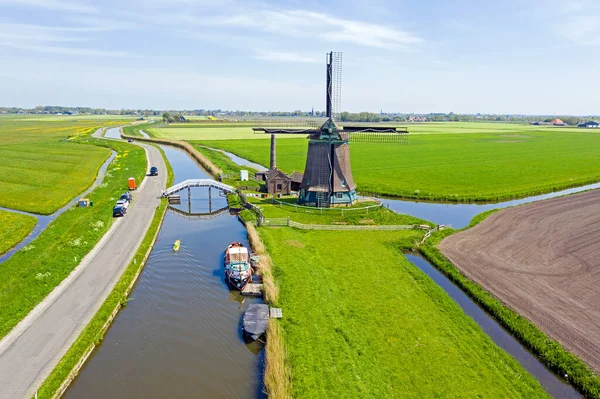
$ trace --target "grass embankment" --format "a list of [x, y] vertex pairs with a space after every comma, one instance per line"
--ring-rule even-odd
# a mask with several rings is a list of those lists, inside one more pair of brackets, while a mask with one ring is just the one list
[[[208, 159], [222, 171], [222, 177], [221, 181], [226, 184], [236, 187], [244, 187], [244, 189], [259, 191], [261, 186], [259, 182], [253, 179], [253, 176], [256, 171], [252, 168], [239, 166], [226, 155], [219, 151], [204, 147], [205, 146], [196, 145], [192, 144], [197, 151], [198, 151]], [[249, 175], [249, 180], [245, 181], [240, 181], [240, 172], [242, 169], [247, 170]]]
[[77, 145], [67, 141], [66, 137], [88, 129], [93, 131], [99, 122], [92, 120], [84, 122], [53, 120], [42, 122], [35, 120], [20, 120], [13, 118], [2, 118], [0, 126], [0, 157], [3, 161], [0, 167], [0, 193], [0, 206], [8, 208], [48, 215], [59, 209], [92, 184], [102, 163], [111, 155], [107, 148]]
[[4, 336], [61, 282], [78, 264], [108, 230], [112, 222], [112, 208], [116, 199], [127, 189], [127, 179], [132, 176], [140, 183], [146, 174], [146, 161], [145, 152], [142, 148], [122, 142], [89, 138], [89, 133], [76, 137], [73, 141], [83, 143], [81, 150], [85, 152], [90, 145], [98, 145], [113, 149], [118, 152], [117, 158], [110, 164], [103, 183], [88, 196], [94, 203], [93, 207], [81, 208], [73, 207], [53, 221], [43, 233], [26, 247], [16, 253], [0, 267], [0, 338]]
[[0, 210], [0, 226], [3, 226], [0, 230], [0, 255], [5, 253], [25, 238], [30, 233], [37, 223], [37, 219], [33, 216]]
[[[279, 320], [274, 319], [270, 319], [267, 330], [267, 339], [265, 349], [265, 367], [263, 379], [266, 393], [270, 399], [287, 399], [291, 398], [291, 372], [287, 358], [287, 354], [284, 337], [284, 333]], [[259, 234], [253, 224], [247, 223], [246, 225], [248, 238], [254, 253], [258, 254], [260, 259], [259, 262], [258, 273], [262, 276], [264, 297], [265, 301], [270, 304], [276, 304], [279, 300], [279, 288], [276, 283], [273, 273], [273, 262], [262, 241]]]
[[[457, 267], [453, 264], [437, 249], [437, 245], [446, 237], [457, 231], [450, 229], [433, 233], [420, 248], [420, 252], [429, 259], [434, 266], [443, 273], [492, 315], [509, 331], [529, 349], [534, 353], [552, 370], [561, 376], [568, 375], [569, 382], [588, 398], [600, 398], [600, 377], [581, 360], [573, 354], [565, 350], [562, 345], [549, 337], [531, 322], [508, 307], [479, 285], [462, 274]], [[475, 217], [466, 229], [474, 226], [482, 221], [487, 217], [498, 210], [491, 210]]]
[[[354, 179], [360, 192], [426, 200], [469, 201], [497, 201], [544, 193], [600, 181], [600, 156], [595, 149], [600, 141], [600, 135], [592, 133], [588, 130], [544, 128], [532, 129], [528, 126], [512, 125], [521, 128], [489, 133], [449, 134], [421, 134], [409, 135], [408, 144], [385, 144], [351, 143], [351, 160]], [[270, 140], [235, 139], [223, 140], [205, 138], [194, 143], [228, 151], [259, 164], [268, 165]], [[304, 170], [308, 141], [304, 138], [286, 139], [277, 140], [278, 166], [287, 173]], [[477, 131], [478, 124], [473, 124], [472, 132]], [[447, 124], [448, 131], [457, 131]], [[487, 131], [486, 126], [482, 126], [481, 131]]]
[[[134, 257], [122, 275], [114, 288], [90, 322], [83, 331], [39, 389], [38, 398], [52, 398], [58, 391], [64, 392], [72, 380], [77, 375], [80, 368], [87, 357], [102, 340], [108, 328], [120, 309], [126, 305], [127, 298], [152, 249], [168, 206], [168, 201], [164, 198], [158, 208], [157, 208], [150, 226]], [[173, 184], [174, 176], [172, 168], [162, 149], [158, 147], [164, 157], [167, 168], [167, 186]]]
[[473, 397], [547, 397], [542, 388], [515, 360], [497, 346], [461, 309], [443, 290], [405, 258], [400, 251], [411, 247], [423, 236], [423, 232], [412, 231], [394, 232], [340, 232], [302, 231], [289, 228], [261, 228], [259, 231], [274, 262], [273, 273], [279, 288], [279, 297], [275, 304], [283, 308], [284, 314], [281, 324], [287, 358], [284, 362], [291, 372], [291, 397], [435, 397], [450, 396]]
[[221, 173], [223, 173], [221, 169], [215, 165], [212, 161], [199, 151], [191, 144], [186, 142], [152, 137], [150, 138], [143, 138], [140, 133], [139, 137], [134, 134], [139, 134], [139, 129], [144, 129], [149, 125], [145, 124], [142, 124], [134, 126], [127, 126], [122, 129], [122, 137], [135, 139], [139, 141], [143, 141], [158, 144], [164, 144], [173, 146], [181, 149], [185, 151], [209, 173], [216, 179]]
[[351, 225], [398, 225], [421, 224], [428, 224], [426, 220], [417, 219], [413, 217], [396, 213], [384, 207], [376, 207], [377, 202], [361, 202], [350, 208], [335, 208], [323, 209], [303, 207], [294, 207], [296, 198], [286, 198], [278, 199], [278, 201], [288, 203], [288, 205], [272, 203], [270, 199], [260, 199], [248, 197], [248, 200], [261, 208], [263, 215], [266, 219], [273, 218], [285, 218], [289, 217], [291, 221], [307, 224], [328, 224]]

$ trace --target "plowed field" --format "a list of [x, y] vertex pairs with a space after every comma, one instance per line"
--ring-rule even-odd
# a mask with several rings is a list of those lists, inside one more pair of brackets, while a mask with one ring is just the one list
[[520, 206], [495, 213], [473, 228], [448, 237], [441, 242], [440, 249], [462, 272], [485, 288], [509, 306], [533, 322], [549, 335], [563, 344], [565, 348], [578, 355], [598, 372], [600, 369], [600, 189], [588, 192]]

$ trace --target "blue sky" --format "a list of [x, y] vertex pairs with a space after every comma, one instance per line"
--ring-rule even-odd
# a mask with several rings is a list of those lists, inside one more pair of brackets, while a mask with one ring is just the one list
[[72, 105], [113, 108], [287, 110], [324, 109], [324, 63], [326, 51], [343, 51], [342, 110], [355, 111], [490, 113], [561, 114], [600, 114], [600, 79], [600, 0], [455, 0], [389, 1], [379, 0], [317, 1], [151, 0], [108, 0], [100, 2], [69, 0], [0, 0], [0, 106]]

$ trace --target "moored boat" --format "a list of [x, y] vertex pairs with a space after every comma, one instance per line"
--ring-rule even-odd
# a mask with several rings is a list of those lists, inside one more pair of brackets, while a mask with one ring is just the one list
[[225, 278], [227, 283], [233, 288], [241, 291], [252, 279], [253, 270], [250, 264], [250, 258], [248, 248], [239, 242], [232, 242], [227, 248], [225, 252], [224, 262], [225, 270]]

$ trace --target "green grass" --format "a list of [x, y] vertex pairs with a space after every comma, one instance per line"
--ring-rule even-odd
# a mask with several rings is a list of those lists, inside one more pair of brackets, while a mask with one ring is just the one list
[[[38, 392], [38, 398], [51, 398], [59, 388], [82, 357], [92, 346], [101, 342], [107, 329], [106, 323], [115, 309], [126, 305], [129, 287], [139, 271], [145, 266], [144, 259], [151, 249], [155, 236], [160, 228], [169, 202], [164, 198], [156, 211], [150, 226], [133, 259], [128, 266], [114, 288], [90, 322], [41, 386]], [[161, 148], [157, 146], [166, 162], [167, 172], [167, 186], [172, 185], [174, 178], [172, 167]]]
[[494, 344], [445, 292], [403, 256], [399, 249], [410, 247], [423, 236], [421, 232], [329, 232], [301, 231], [289, 228], [261, 228], [260, 233], [274, 262], [274, 272], [280, 291], [277, 306], [283, 307], [284, 317], [281, 321], [292, 378], [292, 398], [323, 397], [373, 397], [547, 397], [541, 387], [515, 360]]
[[110, 156], [109, 149], [88, 145], [78, 145], [66, 140], [67, 137], [96, 129], [100, 124], [109, 125], [118, 123], [116, 116], [113, 120], [90, 118], [81, 119], [53, 117], [46, 116], [42, 118], [15, 116], [1, 116], [0, 121], [0, 183], [0, 206], [8, 208], [43, 214], [51, 214], [62, 207], [92, 184], [102, 163]]
[[0, 255], [4, 254], [27, 236], [35, 226], [38, 220], [33, 216], [21, 214], [0, 210], [0, 226], [3, 226], [0, 230]]
[[[502, 132], [461, 134], [423, 134], [410, 136], [407, 144], [379, 144], [351, 143], [351, 161], [354, 179], [360, 192], [428, 200], [471, 201], [495, 201], [533, 195], [600, 181], [600, 154], [596, 149], [600, 142], [600, 135], [579, 129], [562, 129], [550, 128], [530, 130], [523, 126], [523, 130], [510, 130]], [[235, 140], [203, 140], [201, 144], [231, 152], [260, 164], [267, 165], [269, 160], [269, 140]], [[285, 172], [303, 171], [306, 159], [307, 139], [299, 138], [277, 141], [277, 165]]]
[[86, 145], [72, 143], [74, 147], [81, 146], [82, 150], [93, 144], [112, 148], [118, 152], [118, 156], [109, 166], [104, 182], [87, 197], [95, 203], [93, 207], [81, 208], [73, 207], [53, 221], [43, 233], [26, 247], [16, 253], [0, 267], [0, 338], [4, 336], [43, 299], [78, 265], [81, 260], [96, 244], [109, 228], [112, 222], [112, 209], [114, 202], [127, 188], [127, 178], [132, 177], [141, 183], [146, 171], [146, 161], [145, 152], [142, 148], [122, 142], [94, 139], [86, 135], [74, 139]]
[[377, 206], [376, 202], [362, 202], [357, 204], [351, 208], [338, 208], [322, 209], [303, 207], [294, 207], [295, 199], [291, 198], [287, 199], [283, 197], [280, 201], [290, 203], [291, 206], [281, 205], [276, 203], [272, 203], [270, 199], [259, 199], [248, 197], [248, 201], [253, 203], [261, 208], [263, 215], [266, 219], [273, 218], [285, 218], [289, 217], [291, 221], [307, 224], [337, 224], [360, 225], [394, 225], [427, 224], [427, 221], [410, 216], [396, 213], [384, 207], [364, 209], [367, 207]]

